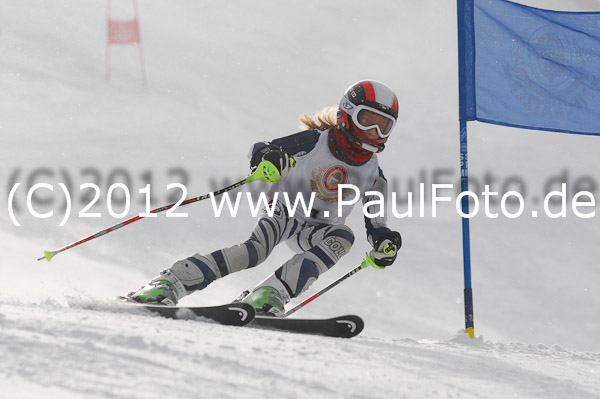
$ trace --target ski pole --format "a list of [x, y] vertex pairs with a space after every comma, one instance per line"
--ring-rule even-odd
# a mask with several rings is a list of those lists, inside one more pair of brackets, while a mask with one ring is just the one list
[[[214, 192], [197, 197], [185, 200], [178, 206], [182, 206], [210, 198], [211, 194], [217, 196], [229, 191], [233, 190], [247, 183], [251, 183], [257, 180], [274, 183], [280, 180], [280, 174], [276, 167], [270, 162], [266, 161], [262, 161], [251, 175], [231, 185]], [[109, 233], [144, 218], [143, 216], [138, 215], [120, 223], [116, 224], [78, 241], [56, 250], [52, 251], [44, 251], [44, 256], [37, 259], [38, 261], [45, 259], [49, 262], [57, 254], [94, 239]], [[177, 203], [166, 205], [150, 211], [149, 213], [157, 213], [165, 211], [174, 207]]]
[[351, 270], [347, 273], [325, 287], [302, 302], [295, 307], [285, 312], [285, 318], [302, 308], [315, 299], [331, 289], [343, 281], [357, 273], [359, 271], [369, 266], [372, 266], [379, 269], [384, 269], [384, 267], [376, 265], [372, 257], [371, 258], [367, 252], [365, 258], [360, 265]]

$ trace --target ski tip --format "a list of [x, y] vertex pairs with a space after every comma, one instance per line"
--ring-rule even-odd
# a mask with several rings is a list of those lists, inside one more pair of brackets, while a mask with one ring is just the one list
[[362, 318], [358, 316], [354, 315], [344, 315], [346, 316], [341, 316], [334, 319], [338, 326], [338, 332], [340, 338], [351, 338], [356, 336], [360, 334], [364, 328], [364, 322]]
[[364, 321], [358, 315], [347, 315], [324, 319], [310, 319], [282, 318], [270, 316], [257, 315], [253, 321], [253, 325], [269, 329], [280, 330], [297, 333], [326, 336], [336, 338], [352, 338], [360, 334], [364, 327]]
[[232, 326], [243, 326], [251, 322], [254, 318], [256, 314], [254, 307], [246, 303], [232, 303], [223, 305], [211, 306], [188, 307], [182, 306], [168, 306], [156, 304], [130, 302], [131, 306], [136, 306], [158, 314], [164, 317], [174, 319], [192, 319], [198, 317], [210, 319], [220, 324]]
[[251, 322], [255, 318], [256, 314], [256, 309], [251, 305], [247, 303], [241, 302], [236, 302], [226, 305], [229, 311], [238, 311], [238, 318], [232, 319], [231, 325], [243, 326]]

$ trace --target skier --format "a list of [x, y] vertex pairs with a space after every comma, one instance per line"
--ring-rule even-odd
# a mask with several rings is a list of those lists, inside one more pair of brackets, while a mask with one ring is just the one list
[[[249, 154], [252, 172], [264, 161], [270, 161], [276, 168], [282, 178], [271, 186], [269, 198], [274, 198], [275, 191], [279, 193], [271, 217], [263, 210], [248, 240], [243, 243], [208, 253], [200, 253], [176, 262], [146, 285], [127, 296], [135, 302], [176, 305], [181, 298], [205, 287], [215, 280], [235, 272], [256, 266], [265, 261], [276, 245], [283, 241], [297, 253], [249, 292], [244, 292], [240, 300], [252, 304], [258, 311], [277, 316], [283, 316], [285, 304], [302, 293], [323, 273], [329, 269], [348, 253], [354, 241], [353, 231], [343, 223], [353, 207], [345, 206], [342, 215], [337, 214], [338, 184], [353, 184], [363, 194], [363, 203], [373, 199], [364, 195], [368, 190], [387, 194], [387, 183], [375, 155], [383, 150], [398, 117], [398, 100], [393, 91], [379, 81], [367, 80], [355, 83], [345, 91], [338, 107], [326, 108], [314, 116], [303, 114], [299, 117], [304, 131], [268, 142], [255, 142]], [[386, 267], [393, 263], [401, 244], [401, 235], [386, 226], [386, 217], [365, 217], [367, 238], [373, 248], [369, 254], [377, 266]], [[308, 218], [302, 211], [290, 216], [283, 200], [284, 191], [292, 201], [298, 194], [303, 195], [307, 204], [312, 192], [316, 198]], [[342, 193], [344, 199], [354, 191]]]

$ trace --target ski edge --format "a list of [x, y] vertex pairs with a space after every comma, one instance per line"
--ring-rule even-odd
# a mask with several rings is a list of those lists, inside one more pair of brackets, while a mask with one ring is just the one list
[[364, 321], [360, 316], [354, 315], [346, 315], [329, 318], [316, 319], [306, 318], [279, 318], [268, 316], [257, 315], [249, 325], [250, 327], [254, 327], [298, 333], [304, 334], [317, 335], [339, 338], [352, 338], [360, 334], [364, 328]]
[[202, 317], [213, 321], [223, 325], [236, 326], [244, 326], [252, 322], [256, 315], [254, 307], [245, 303], [233, 303], [211, 306], [167, 306], [151, 304], [126, 302], [131, 305], [158, 314], [163, 317], [174, 319], [186, 319], [185, 312], [191, 312], [196, 317]]

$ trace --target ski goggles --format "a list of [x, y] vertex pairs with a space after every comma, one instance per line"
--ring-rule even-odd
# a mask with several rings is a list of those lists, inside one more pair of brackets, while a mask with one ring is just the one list
[[380, 138], [387, 138], [390, 134], [396, 122], [394, 118], [387, 114], [366, 105], [359, 105], [352, 111], [352, 121], [357, 127], [364, 131], [375, 128]]

